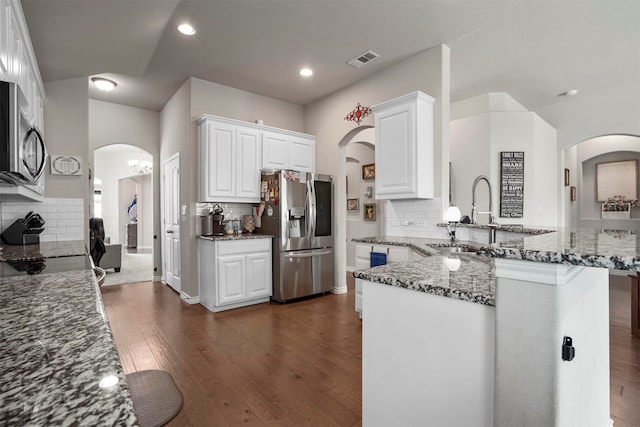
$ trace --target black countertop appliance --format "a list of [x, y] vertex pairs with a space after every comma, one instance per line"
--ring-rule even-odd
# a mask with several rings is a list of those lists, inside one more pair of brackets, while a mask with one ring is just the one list
[[30, 211], [22, 218], [16, 220], [0, 234], [0, 238], [3, 243], [16, 245], [23, 244], [32, 244], [39, 243], [39, 235], [44, 229], [45, 220], [38, 214]]

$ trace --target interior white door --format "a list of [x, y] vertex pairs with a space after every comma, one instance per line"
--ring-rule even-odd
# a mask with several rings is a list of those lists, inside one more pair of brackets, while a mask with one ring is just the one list
[[163, 230], [164, 276], [166, 283], [170, 285], [176, 292], [181, 292], [181, 270], [180, 247], [180, 199], [179, 195], [180, 181], [180, 161], [179, 152], [163, 163]]

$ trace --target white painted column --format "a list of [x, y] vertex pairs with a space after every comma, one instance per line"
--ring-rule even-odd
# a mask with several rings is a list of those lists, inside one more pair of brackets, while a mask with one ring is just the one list
[[[610, 425], [609, 380], [609, 311], [608, 270], [596, 268], [502, 259], [496, 260], [496, 334], [494, 400], [494, 425], [498, 427], [525, 426], [590, 426], [605, 427]], [[562, 345], [564, 336], [572, 337], [576, 357], [571, 361], [562, 360]]]
[[339, 294], [347, 292], [346, 275], [346, 260], [347, 256], [346, 231], [346, 146], [339, 145], [337, 158], [338, 166], [338, 170], [337, 177], [334, 181], [334, 210], [335, 214], [334, 218], [335, 224], [334, 249], [334, 258], [335, 262], [334, 267], [334, 286], [332, 293]]

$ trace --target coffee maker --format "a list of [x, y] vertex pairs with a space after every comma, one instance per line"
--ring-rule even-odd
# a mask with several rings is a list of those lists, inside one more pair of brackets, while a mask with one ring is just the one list
[[224, 228], [223, 223], [224, 215], [222, 215], [223, 210], [219, 204], [215, 204], [212, 211], [207, 214], [201, 216], [201, 234], [204, 236], [220, 236], [224, 235]]

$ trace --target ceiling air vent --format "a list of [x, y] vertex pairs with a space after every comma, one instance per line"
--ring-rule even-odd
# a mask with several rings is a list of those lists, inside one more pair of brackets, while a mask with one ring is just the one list
[[347, 62], [350, 65], [356, 68], [359, 68], [367, 63], [372, 61], [379, 57], [380, 57], [380, 55], [370, 50], [366, 52]]

